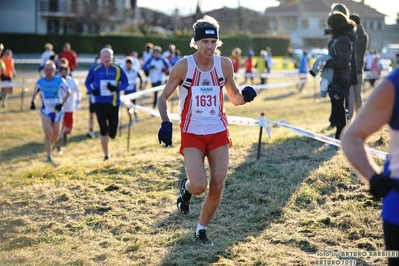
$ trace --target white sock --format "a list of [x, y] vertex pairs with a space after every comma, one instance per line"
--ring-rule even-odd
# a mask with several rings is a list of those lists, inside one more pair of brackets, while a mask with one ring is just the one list
[[199, 231], [203, 229], [205, 229], [206, 231], [207, 227], [206, 226], [202, 226], [202, 225], [198, 223], [196, 231], [196, 235], [198, 236], [199, 235]]
[[[187, 181], [185, 184], [185, 188], [187, 192], [188, 191], [189, 192], [187, 185]], [[192, 193], [190, 193], [190, 194], [191, 194]]]

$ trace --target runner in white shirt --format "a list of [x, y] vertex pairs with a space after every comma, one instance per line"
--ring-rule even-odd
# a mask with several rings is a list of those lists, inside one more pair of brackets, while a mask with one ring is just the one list
[[[125, 89], [124, 94], [126, 95], [137, 92], [137, 88], [142, 88], [143, 80], [139, 72], [138, 68], [134, 66], [134, 58], [129, 56], [125, 58], [125, 63], [123, 67], [122, 67], [127, 77], [129, 82], [129, 86]], [[137, 123], [139, 118], [137, 113], [135, 109], [134, 108], [133, 114], [134, 112], [135, 122]], [[129, 113], [128, 111], [129, 117], [129, 123], [133, 125], [133, 122], [130, 111]], [[136, 105], [136, 100], [132, 98], [131, 102]], [[139, 84], [137, 84], [137, 80], [139, 80]]]
[[171, 70], [169, 78], [161, 95], [158, 100], [158, 107], [162, 121], [158, 134], [159, 142], [164, 142], [166, 147], [172, 146], [172, 124], [169, 119], [167, 107], [167, 100], [179, 86], [180, 99], [179, 108], [181, 140], [180, 152], [184, 156], [187, 178], [183, 179], [180, 186], [180, 195], [177, 200], [177, 207], [180, 213], [189, 214], [189, 205], [192, 194], [197, 195], [204, 193], [207, 187], [207, 176], [203, 158], [207, 157], [209, 165], [209, 191], [202, 206], [198, 225], [195, 234], [195, 240], [200, 245], [213, 243], [207, 238], [206, 230], [220, 202], [228, 169], [229, 155], [229, 149], [232, 145], [228, 130], [228, 126], [223, 101], [223, 89], [227, 94], [230, 100], [235, 105], [242, 105], [253, 100], [257, 95], [255, 90], [251, 87], [247, 86], [240, 92], [235, 82], [232, 63], [229, 58], [215, 55], [216, 48], [223, 44], [219, 39], [219, 24], [213, 17], [205, 16], [193, 24], [194, 34], [190, 46], [196, 48], [197, 52], [178, 61]]
[[79, 109], [80, 107], [81, 93], [78, 87], [79, 84], [77, 80], [70, 76], [69, 77], [70, 70], [68, 66], [64, 64], [59, 67], [59, 75], [66, 80], [67, 84], [71, 91], [71, 94], [67, 101], [63, 107], [64, 111], [64, 115], [62, 127], [61, 132], [62, 133], [60, 137], [64, 145], [68, 144], [67, 143], [67, 134], [71, 134], [73, 126], [74, 119], [74, 115], [75, 115], [74, 111]]

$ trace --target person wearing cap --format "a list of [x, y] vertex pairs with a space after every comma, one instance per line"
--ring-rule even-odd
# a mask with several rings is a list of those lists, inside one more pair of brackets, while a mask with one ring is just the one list
[[253, 100], [257, 95], [256, 91], [248, 85], [240, 92], [235, 81], [232, 61], [227, 57], [216, 55], [215, 50], [223, 44], [219, 38], [219, 22], [211, 16], [206, 15], [193, 24], [194, 35], [189, 45], [197, 50], [194, 54], [186, 56], [175, 64], [171, 70], [169, 78], [158, 100], [158, 109], [162, 120], [161, 127], [158, 132], [158, 141], [168, 147], [172, 145], [172, 138], [173, 126], [168, 114], [168, 105], [167, 101], [178, 87], [179, 93], [179, 125], [181, 137], [180, 153], [184, 156], [187, 177], [180, 182], [180, 194], [177, 199], [177, 207], [179, 212], [186, 215], [190, 212], [189, 207], [191, 196], [204, 194], [208, 186], [207, 173], [204, 160], [207, 156], [209, 168], [209, 191], [203, 203], [198, 224], [194, 234], [195, 240], [199, 245], [213, 244], [207, 237], [206, 230], [220, 203], [227, 173], [229, 161], [229, 148], [233, 145], [228, 130], [228, 122], [224, 107], [224, 91], [234, 106], [242, 105]]
[[[148, 76], [151, 82], [151, 87], [156, 87], [162, 85], [164, 79], [165, 73], [166, 72], [170, 70], [171, 66], [168, 60], [164, 58], [161, 57], [162, 49], [161, 47], [156, 45], [153, 48], [152, 56], [146, 62], [143, 66], [143, 70], [148, 72]], [[158, 91], [155, 91], [154, 93], [153, 108], [155, 108], [157, 104], [158, 95]]]
[[[345, 101], [344, 101], [347, 120], [350, 120], [349, 109], [351, 104], [350, 102], [353, 98], [349, 97], [349, 87], [355, 85], [362, 81], [358, 81], [357, 66], [357, 56], [356, 47], [354, 43], [357, 39], [357, 37], [352, 43], [352, 49], [350, 67], [350, 77], [347, 90], [348, 92], [345, 97], [346, 97]], [[340, 12], [344, 15], [349, 19], [350, 12], [346, 5], [342, 3], [332, 3], [330, 11], [329, 16], [334, 12]], [[331, 35], [332, 37], [329, 41], [327, 46], [329, 50], [334, 40], [332, 34], [330, 29], [327, 29], [324, 31], [325, 35]], [[332, 128], [336, 126], [336, 120], [335, 122], [331, 110], [330, 119], [329, 117], [330, 124], [329, 128]], [[356, 29], [353, 27], [351, 35], [356, 35]]]
[[85, 81], [85, 85], [89, 94], [94, 96], [95, 107], [95, 111], [100, 130], [100, 138], [101, 144], [104, 154], [104, 160], [108, 160], [110, 157], [108, 147], [109, 138], [113, 139], [116, 135], [119, 121], [120, 91], [125, 90], [129, 84], [126, 74], [121, 67], [113, 62], [113, 51], [109, 48], [103, 48], [100, 52], [100, 57], [101, 63], [92, 66], [89, 71]]
[[[133, 67], [134, 60], [133, 57], [129, 56], [125, 58], [125, 63], [123, 67], [123, 69], [125, 72], [128, 79], [129, 85], [125, 90], [124, 93], [126, 95], [137, 92], [137, 88], [142, 88], [143, 80], [139, 72], [139, 68], [138, 70], [137, 67]], [[137, 124], [138, 120], [138, 116], [136, 111], [134, 108], [134, 113], [135, 121]], [[133, 121], [130, 112], [128, 112], [129, 116], [129, 122], [131, 125]], [[130, 101], [134, 104], [136, 103], [136, 102], [135, 98]], [[139, 85], [137, 81], [137, 80], [139, 80]]]
[[50, 43], [46, 43], [44, 46], [45, 50], [41, 55], [40, 64], [38, 69], [39, 73], [40, 73], [47, 61], [52, 59], [50, 58], [53, 56], [54, 58], [55, 54], [53, 50], [53, 45]]
[[[349, 92], [349, 85], [351, 74], [351, 66], [353, 43], [357, 37], [354, 31], [356, 24], [340, 11], [333, 11], [327, 21], [328, 26], [331, 31], [333, 41], [329, 49], [329, 54], [333, 59], [328, 60], [324, 66], [326, 68], [332, 68], [334, 72], [331, 88], [328, 93], [331, 101], [332, 110], [331, 114], [336, 126], [335, 138], [339, 139], [342, 131], [347, 122], [346, 107], [347, 96]], [[332, 145], [331, 148], [335, 148], [337, 146]]]
[[67, 84], [71, 91], [71, 94], [68, 99], [63, 106], [64, 110], [64, 116], [61, 131], [60, 138], [64, 145], [68, 144], [67, 143], [67, 135], [71, 134], [73, 126], [75, 112], [74, 111], [79, 109], [80, 107], [81, 93], [78, 87], [79, 83], [76, 79], [69, 75], [70, 71], [69, 67], [67, 63], [61, 63], [58, 70], [59, 76], [65, 79]]

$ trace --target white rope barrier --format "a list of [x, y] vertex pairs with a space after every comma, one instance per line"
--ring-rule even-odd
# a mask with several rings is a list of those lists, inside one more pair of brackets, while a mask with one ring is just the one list
[[[290, 125], [283, 119], [276, 122], [272, 120], [265, 118], [263, 114], [257, 119], [245, 117], [233, 116], [227, 116], [228, 123], [233, 125], [248, 126], [253, 126], [260, 127], [266, 130], [267, 134], [271, 139], [271, 128], [268, 123], [278, 126], [282, 126], [303, 136], [317, 140], [326, 143], [341, 147], [341, 141], [334, 138], [329, 137], [310, 131]], [[131, 100], [140, 98], [147, 94], [163, 90], [165, 85], [159, 86], [126, 95], [121, 95], [121, 104], [128, 108], [131, 114], [136, 109], [147, 113], [153, 116], [161, 116], [157, 110], [133, 104]], [[271, 84], [253, 85], [253, 89], [270, 89], [286, 87], [295, 85], [308, 81], [304, 80], [297, 80], [299, 81]], [[31, 80], [25, 80], [22, 82], [14, 82], [4, 81], [0, 83], [1, 88], [11, 87], [19, 85], [23, 85], [23, 91], [28, 91], [28, 87], [24, 87], [26, 83], [31, 83]], [[368, 148], [365, 150], [373, 157], [385, 160], [388, 153]], [[169, 118], [173, 120], [179, 120], [178, 114], [170, 113]], [[144, 79], [147, 83], [149, 78]], [[245, 86], [238, 86], [241, 89]], [[370, 77], [374, 78], [377, 76], [372, 76]]]
[[[227, 116], [228, 123], [232, 125], [248, 126], [252, 126], [261, 127], [265, 129], [267, 133], [269, 138], [271, 138], [271, 128], [268, 123], [269, 123], [275, 126], [282, 126], [303, 136], [317, 140], [324, 143], [331, 144], [336, 146], [341, 147], [341, 141], [333, 138], [310, 131], [297, 127], [290, 125], [283, 119], [279, 120], [277, 122], [264, 117], [263, 112], [260, 117], [256, 119], [246, 117], [232, 116]], [[127, 95], [122, 95], [126, 97], [124, 97], [123, 104], [129, 109], [130, 114], [136, 109], [147, 113], [153, 116], [159, 117], [160, 115], [158, 111], [154, 109], [149, 108], [138, 105], [134, 105], [130, 100], [139, 98], [148, 93], [155, 91], [162, 90], [164, 86], [159, 86], [153, 88], [149, 90], [138, 92]], [[388, 153], [368, 148], [365, 150], [373, 157], [385, 160]], [[174, 113], [169, 113], [168, 115], [170, 119], [175, 120], [179, 120], [178, 114]]]
[[[271, 123], [274, 125], [281, 126], [291, 130], [297, 133], [306, 137], [310, 138], [326, 143], [341, 147], [341, 141], [334, 138], [329, 137], [310, 131], [290, 125], [283, 119], [282, 119], [277, 122], [274, 121], [263, 117], [264, 118], [261, 117], [262, 120], [263, 118], [266, 122]], [[388, 153], [380, 151], [368, 148], [366, 148], [366, 151], [373, 157], [374, 157], [385, 160]]]

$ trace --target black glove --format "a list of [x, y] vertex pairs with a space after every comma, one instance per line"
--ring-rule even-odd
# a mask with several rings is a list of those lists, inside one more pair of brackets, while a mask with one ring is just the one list
[[59, 103], [61, 104], [57, 104], [55, 107], [55, 110], [59, 112], [60, 112], [63, 106], [63, 104]]
[[34, 101], [31, 101], [30, 111], [31, 110], [35, 110], [36, 109]]
[[242, 96], [243, 94], [244, 100], [245, 102], [249, 102], [253, 101], [253, 99], [257, 96], [257, 92], [250, 86], [246, 86], [242, 91]]
[[374, 198], [379, 199], [384, 197], [393, 189], [399, 191], [399, 186], [395, 179], [385, 176], [380, 175], [382, 174], [375, 174], [370, 180], [370, 188], [369, 190], [370, 194], [374, 196]]
[[100, 93], [99, 89], [95, 88], [94, 90], [93, 88], [91, 94], [95, 96], [100, 95]]
[[109, 83], [108, 82], [107, 87], [111, 92], [114, 92], [118, 90], [118, 87]]
[[332, 33], [331, 29], [324, 29], [324, 35], [328, 35], [332, 34]]
[[171, 146], [172, 144], [172, 123], [168, 121], [165, 121], [161, 123], [161, 127], [159, 130], [158, 135], [159, 143], [161, 144], [162, 142], [165, 143], [165, 147]]

